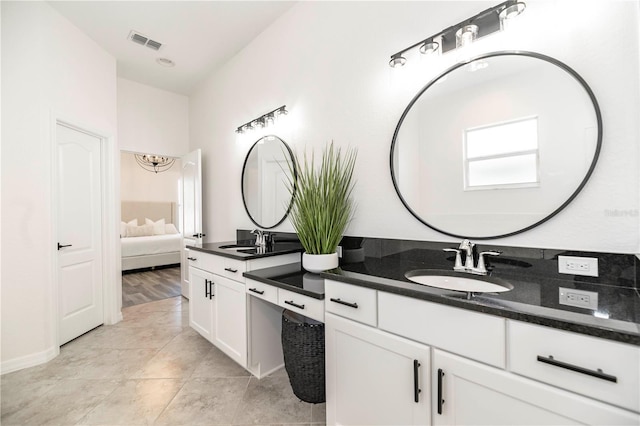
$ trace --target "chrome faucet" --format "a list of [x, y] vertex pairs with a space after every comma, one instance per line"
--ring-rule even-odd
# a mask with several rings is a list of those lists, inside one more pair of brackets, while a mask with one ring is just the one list
[[[477, 265], [474, 266], [474, 259], [476, 252], [475, 244], [465, 238], [461, 243], [458, 248], [445, 248], [444, 251], [449, 252], [455, 252], [456, 256], [453, 269], [456, 271], [466, 272], [478, 275], [487, 275], [488, 273], [485, 262], [485, 256], [497, 256], [502, 253], [498, 251], [485, 251], [480, 253], [478, 257]], [[465, 260], [464, 265], [462, 262], [462, 253], [465, 253]]]
[[261, 229], [255, 229], [251, 231], [251, 233], [256, 235], [255, 246], [257, 246], [261, 247], [265, 246], [264, 233]]
[[258, 229], [254, 229], [251, 233], [256, 235], [256, 240], [254, 245], [260, 247], [265, 247], [268, 243], [270, 240], [270, 235], [268, 232]]

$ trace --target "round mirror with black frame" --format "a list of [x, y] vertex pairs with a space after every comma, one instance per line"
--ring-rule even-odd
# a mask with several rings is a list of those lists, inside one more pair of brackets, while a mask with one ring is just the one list
[[245, 209], [252, 222], [261, 229], [271, 229], [283, 222], [290, 210], [293, 198], [287, 188], [286, 183], [291, 177], [289, 164], [293, 164], [293, 154], [289, 146], [281, 139], [273, 134], [261, 138], [253, 144], [246, 157], [244, 162], [241, 180], [242, 197]]
[[594, 170], [602, 144], [602, 118], [595, 96], [583, 78], [567, 65], [553, 58], [533, 52], [503, 51], [481, 55], [467, 62], [454, 65], [429, 82], [411, 101], [403, 113], [393, 135], [390, 156], [391, 175], [395, 189], [405, 207], [420, 221], [436, 231], [455, 237], [482, 239], [506, 237], [529, 230], [548, 220], [568, 205], [583, 188]]

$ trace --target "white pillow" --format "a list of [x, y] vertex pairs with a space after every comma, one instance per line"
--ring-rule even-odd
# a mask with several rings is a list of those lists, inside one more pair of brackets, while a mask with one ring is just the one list
[[177, 229], [174, 224], [170, 223], [169, 224], [165, 224], [165, 234], [177, 234], [179, 233]]
[[127, 225], [136, 226], [137, 226], [137, 219], [134, 219], [126, 223], [123, 221], [121, 221], [121, 226], [120, 237], [126, 237], [126, 231]]
[[149, 225], [153, 226], [153, 235], [164, 235], [165, 233], [165, 220], [164, 218], [159, 220], [155, 222], [148, 218], [145, 218], [145, 225]]
[[139, 226], [127, 225], [126, 230], [126, 237], [133, 237], [150, 236], [154, 235], [154, 229], [153, 225], [143, 225]]

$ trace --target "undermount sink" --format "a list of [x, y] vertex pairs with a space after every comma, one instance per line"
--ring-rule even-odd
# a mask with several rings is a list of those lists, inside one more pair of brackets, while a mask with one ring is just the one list
[[499, 278], [484, 276], [466, 276], [464, 273], [454, 272], [448, 274], [437, 270], [422, 269], [420, 270], [413, 270], [405, 273], [405, 277], [411, 281], [419, 284], [442, 289], [460, 291], [470, 293], [496, 293], [509, 291], [513, 289], [513, 285]]

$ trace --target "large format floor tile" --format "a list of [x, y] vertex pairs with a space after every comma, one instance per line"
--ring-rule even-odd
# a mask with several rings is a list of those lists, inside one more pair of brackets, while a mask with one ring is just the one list
[[1, 425], [142, 425], [149, 424], [172, 425], [305, 425], [325, 423], [325, 405], [303, 403], [293, 395], [286, 372], [282, 369], [261, 380], [255, 378], [190, 328], [188, 324], [188, 301], [181, 296], [122, 309], [124, 321], [114, 326], [102, 326], [63, 346], [60, 355], [46, 364], [0, 376]]

